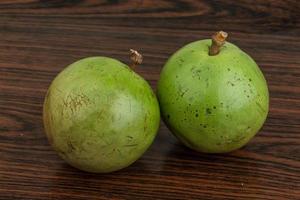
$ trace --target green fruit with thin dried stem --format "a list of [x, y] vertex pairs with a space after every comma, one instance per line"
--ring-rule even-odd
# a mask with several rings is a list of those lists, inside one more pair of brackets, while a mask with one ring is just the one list
[[252, 58], [236, 46], [226, 41], [227, 33], [221, 31], [212, 36], [212, 40], [208, 39], [194, 42], [185, 46], [172, 55], [163, 68], [158, 85], [158, 95], [162, 116], [165, 122], [177, 138], [187, 146], [198, 151], [212, 153], [221, 153], [233, 151], [243, 146], [257, 133], [264, 123], [267, 116], [269, 104], [269, 95], [266, 81], [260, 69]]
[[[89, 57], [78, 61], [72, 64], [65, 69], [55, 78], [50, 87], [45, 98], [43, 116], [45, 129], [48, 138], [53, 147], [63, 159], [73, 166], [84, 171], [102, 173], [110, 172], [118, 170], [128, 166], [142, 156], [155, 138], [159, 125], [160, 118], [158, 102], [151, 88], [147, 82], [126, 65], [114, 59], [106, 57]], [[141, 62], [142, 58], [140, 54], [132, 50], [132, 56], [131, 57], [134, 61], [132, 67]]]

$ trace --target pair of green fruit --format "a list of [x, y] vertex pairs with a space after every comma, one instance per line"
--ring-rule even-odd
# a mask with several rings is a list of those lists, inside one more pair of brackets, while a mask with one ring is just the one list
[[[175, 136], [187, 146], [198, 151], [210, 153], [222, 153], [231, 151], [239, 148], [246, 144], [258, 131], [262, 126], [267, 116], [269, 99], [268, 90], [265, 78], [255, 62], [244, 52], [234, 45], [225, 41], [227, 34], [221, 31], [213, 35], [212, 39], [202, 40], [191, 43], [180, 49], [168, 60], [163, 69], [158, 84], [157, 94], [159, 102], [148, 83], [128, 66], [114, 59], [105, 57], [91, 57], [80, 60], [70, 65], [58, 75], [52, 83], [45, 98], [43, 115], [45, 128], [49, 141], [61, 157], [73, 166], [85, 171], [102, 173], [115, 171], [126, 167], [134, 162], [144, 153], [154, 140], [160, 123], [160, 111], [165, 122]], [[141, 63], [142, 58], [136, 51], [132, 51], [132, 58], [135, 64]]]

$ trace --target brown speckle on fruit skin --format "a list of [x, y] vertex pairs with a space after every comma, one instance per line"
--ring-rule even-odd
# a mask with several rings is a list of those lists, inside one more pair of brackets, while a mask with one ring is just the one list
[[210, 108], [206, 108], [206, 115], [208, 115], [212, 113], [211, 109]]
[[69, 108], [72, 114], [76, 114], [74, 113], [79, 110], [84, 106], [88, 106], [87, 105], [91, 104], [91, 102], [89, 98], [83, 93], [80, 93], [75, 96], [70, 95], [72, 94], [67, 95], [65, 99], [63, 99], [63, 105], [67, 108]]
[[255, 101], [257, 102], [255, 102], [257, 106], [259, 109], [258, 109], [261, 114], [266, 113], [266, 111], [259, 102]]
[[124, 147], [134, 147], [139, 145], [137, 144], [128, 144], [124, 145]]
[[180, 93], [180, 96], [182, 97], [190, 90], [188, 89], [185, 90]]
[[71, 153], [76, 150], [75, 146], [73, 144], [69, 139], [67, 142], [67, 143], [69, 151], [67, 152]]
[[235, 86], [235, 84], [230, 81], [229, 81], [226, 83], [232, 85], [230, 86]]
[[145, 133], [148, 126], [146, 125], [148, 125], [147, 121], [148, 115], [146, 114], [144, 118], [144, 131]]

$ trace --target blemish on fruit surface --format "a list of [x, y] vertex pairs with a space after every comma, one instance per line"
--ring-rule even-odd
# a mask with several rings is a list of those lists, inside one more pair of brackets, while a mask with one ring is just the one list
[[256, 101], [256, 105], [258, 106], [259, 110], [261, 113], [265, 113], [266, 111], [260, 103]]
[[208, 115], [212, 113], [211, 109], [210, 108], [206, 108], [206, 114]]
[[181, 98], [182, 97], [186, 94], [187, 91], [188, 93], [189, 89], [188, 89], [185, 90], [180, 93]]
[[227, 84], [231, 84], [229, 85], [234, 86], [234, 85], [235, 84], [230, 81], [228, 81]]
[[124, 147], [134, 147], [138, 145], [139, 144], [126, 144], [128, 145], [124, 145]]

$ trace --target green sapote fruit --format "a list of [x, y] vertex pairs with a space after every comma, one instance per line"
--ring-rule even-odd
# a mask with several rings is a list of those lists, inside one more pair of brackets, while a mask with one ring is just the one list
[[211, 153], [221, 153], [233, 151], [245, 145], [258, 131], [262, 126], [266, 118], [268, 112], [269, 98], [268, 90], [266, 81], [261, 71], [253, 59], [235, 45], [225, 41], [227, 33], [221, 31], [213, 35], [212, 40], [209, 39], [193, 42], [183, 47], [171, 56], [163, 68], [158, 85], [158, 98], [163, 119], [175, 136], [187, 146], [197, 151]]
[[[61, 157], [71, 165], [79, 169], [90, 172], [103, 173], [115, 171], [123, 168], [129, 165], [138, 159], [146, 150], [155, 138], [159, 126], [160, 118], [159, 107], [158, 102], [151, 88], [147, 82], [126, 65], [114, 59], [106, 57], [89, 57], [80, 60], [70, 65], [59, 74], [54, 80], [48, 90], [44, 103], [43, 117], [45, 130], [49, 141]], [[138, 52], [131, 50], [132, 54], [131, 57], [134, 61], [133, 65], [141, 63], [142, 57]]]

